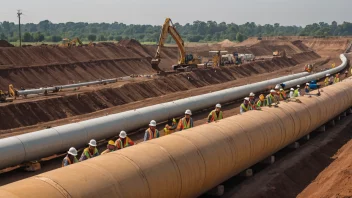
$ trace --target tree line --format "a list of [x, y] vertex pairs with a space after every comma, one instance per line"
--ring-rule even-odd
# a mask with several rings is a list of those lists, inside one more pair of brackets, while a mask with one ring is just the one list
[[[184, 40], [190, 42], [205, 42], [220, 41], [226, 39], [233, 41], [242, 41], [249, 37], [274, 36], [315, 36], [319, 37], [336, 36], [345, 36], [352, 35], [352, 23], [346, 22], [339, 24], [335, 21], [330, 24], [324, 22], [314, 23], [304, 27], [298, 26], [283, 26], [278, 23], [261, 25], [251, 22], [240, 25], [222, 22], [218, 23], [214, 21], [194, 21], [192, 24], [188, 23], [184, 25], [177, 23], [174, 24]], [[77, 37], [84, 41], [119, 41], [123, 39], [135, 39], [141, 42], [157, 42], [160, 34], [161, 26], [145, 25], [129, 25], [122, 23], [86, 23], [82, 22], [74, 23], [75, 22], [59, 23], [55, 24], [45, 19], [37, 24], [29, 23], [21, 25], [22, 35], [23, 42], [60, 42], [64, 38], [73, 38]], [[12, 22], [4, 21], [0, 23], [0, 39], [11, 42], [15, 42], [19, 41], [18, 31], [18, 25]], [[168, 37], [167, 42], [172, 42], [172, 38]]]

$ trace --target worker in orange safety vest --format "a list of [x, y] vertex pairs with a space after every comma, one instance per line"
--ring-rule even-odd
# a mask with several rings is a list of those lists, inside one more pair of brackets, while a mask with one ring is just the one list
[[118, 138], [115, 142], [116, 149], [122, 149], [127, 147], [135, 145], [134, 144], [134, 142], [128, 137], [126, 132], [125, 131], [121, 131], [119, 135], [119, 140]]
[[193, 119], [191, 117], [192, 113], [191, 110], [187, 109], [185, 112], [185, 118], [184, 116], [181, 120], [180, 118], [177, 128], [178, 132], [179, 131], [185, 130], [193, 127]]
[[70, 165], [74, 163], [78, 163], [79, 162], [77, 158], [76, 159], [77, 154], [77, 150], [73, 147], [71, 147], [67, 153], [66, 157], [63, 159], [62, 163], [62, 167]]
[[221, 110], [221, 104], [216, 104], [215, 109], [216, 110], [213, 110], [209, 113], [208, 118], [207, 124], [208, 123], [216, 121], [223, 119], [223, 112]]
[[149, 127], [145, 132], [144, 141], [147, 141], [155, 138], [159, 138], [160, 137], [160, 133], [159, 132], [156, 128], [156, 122], [155, 120], [151, 120], [150, 125], [149, 123]]

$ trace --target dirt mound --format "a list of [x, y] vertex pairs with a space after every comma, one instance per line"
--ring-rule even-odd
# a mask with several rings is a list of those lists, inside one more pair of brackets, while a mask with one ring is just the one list
[[14, 84], [15, 87], [22, 87], [29, 88], [54, 85], [65, 84], [69, 81], [88, 81], [107, 78], [112, 78], [125, 76], [133, 74], [150, 74], [156, 72], [150, 67], [150, 62], [147, 57], [127, 47], [119, 46], [112, 43], [101, 43], [94, 47], [77, 47], [63, 48], [55, 46], [35, 46], [23, 48], [12, 47], [6, 48], [0, 48], [0, 89], [4, 89], [10, 84]]
[[90, 113], [111, 107], [155, 97], [161, 96], [172, 93], [184, 91], [216, 84], [223, 83], [235, 80], [239, 78], [243, 78], [258, 74], [266, 73], [293, 66], [298, 63], [293, 59], [277, 57], [272, 60], [254, 62], [240, 66], [236, 66], [224, 67], [220, 69], [196, 70], [192, 72], [179, 74], [142, 82], [126, 84], [120, 87], [100, 89], [100, 90], [78, 94], [29, 102], [11, 104], [4, 106], [0, 106], [0, 130], [4, 130], [33, 125], [43, 122], [47, 122], [79, 115]]
[[224, 48], [229, 47], [235, 46], [236, 44], [236, 43], [231, 41], [227, 39], [224, 40], [224, 41], [217, 43], [219, 45]]
[[301, 40], [294, 40], [296, 41], [292, 41], [293, 46], [294, 45], [302, 51], [310, 51], [310, 49], [304, 44], [303, 44]]
[[15, 46], [11, 44], [5, 40], [0, 40], [0, 47], [13, 47]]

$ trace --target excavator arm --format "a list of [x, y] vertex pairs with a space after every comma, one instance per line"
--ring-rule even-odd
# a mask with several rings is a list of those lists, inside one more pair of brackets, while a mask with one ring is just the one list
[[178, 64], [185, 64], [185, 51], [184, 42], [174, 26], [170, 18], [166, 18], [166, 19], [162, 27], [162, 28], [159, 40], [157, 51], [155, 56], [153, 60], [152, 58], [152, 64], [153, 68], [160, 71], [160, 69], [158, 66], [161, 60], [161, 48], [164, 47], [164, 44], [167, 38], [168, 34], [170, 34], [175, 41], [178, 47], [179, 51], [179, 57]]

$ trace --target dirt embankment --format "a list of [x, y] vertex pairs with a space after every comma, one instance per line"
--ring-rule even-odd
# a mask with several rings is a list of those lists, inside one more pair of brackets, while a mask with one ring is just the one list
[[350, 42], [350, 39], [346, 38], [311, 38], [309, 39], [302, 39], [303, 44], [304, 44], [311, 49], [317, 51], [318, 53], [321, 51], [326, 51], [330, 53], [339, 52], [337, 53], [342, 53], [348, 46]]
[[5, 40], [0, 40], [0, 47], [13, 47], [15, 46], [9, 43]]
[[290, 67], [299, 63], [299, 60], [278, 57], [271, 60], [254, 62], [237, 67], [238, 66], [225, 67], [220, 69], [202, 70], [197, 70], [193, 72], [179, 74], [143, 82], [126, 84], [120, 87], [116, 88], [101, 89], [96, 91], [67, 96], [40, 100], [36, 101], [11, 104], [0, 107], [0, 130], [10, 129], [38, 124], [38, 123], [51, 121], [89, 113], [115, 106], [160, 96], [171, 93], [179, 92], [215, 84], [223, 83], [250, 76], [263, 73], [272, 72], [286, 67]]
[[5, 89], [9, 84], [13, 84], [17, 88], [21, 87], [29, 88], [54, 85], [65, 84], [69, 82], [88, 81], [100, 79], [114, 78], [134, 74], [148, 74], [155, 73], [150, 64], [150, 58], [148, 54], [138, 53], [138, 50], [133, 50], [127, 47], [110, 43], [102, 43], [95, 46], [71, 47], [65, 48], [54, 46], [35, 46], [19, 48], [20, 47], [0, 47], [0, 89]]

